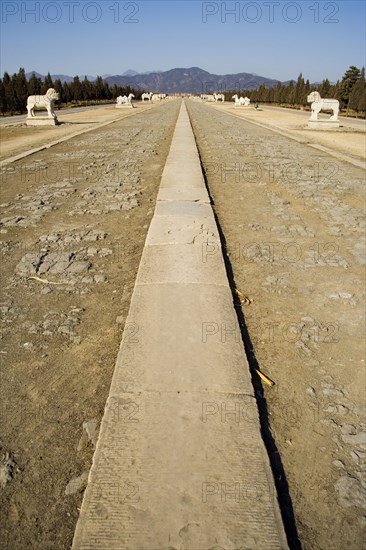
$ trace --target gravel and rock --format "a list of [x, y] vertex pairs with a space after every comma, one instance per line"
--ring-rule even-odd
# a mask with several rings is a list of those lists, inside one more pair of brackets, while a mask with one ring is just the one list
[[[245, 118], [266, 124], [266, 114], [252, 112], [242, 120], [229, 115], [230, 107], [202, 105], [191, 101], [188, 105], [208, 186], [223, 236], [233, 288], [239, 288], [252, 301], [240, 313], [246, 345], [264, 423], [269, 423], [271, 436], [267, 442], [277, 481], [284, 517], [289, 530], [295, 524], [302, 549], [342, 550], [363, 548], [365, 537], [365, 490], [366, 415], [363, 406], [365, 394], [364, 319], [363, 305], [365, 297], [364, 274], [365, 261], [364, 173], [362, 169], [263, 128], [249, 123]], [[276, 383], [273, 387], [263, 386], [253, 370], [258, 367]], [[296, 549], [296, 534], [292, 528], [292, 545]], [[310, 141], [316, 141], [318, 135], [313, 133]], [[337, 133], [337, 148], [341, 142]]]
[[[2, 175], [2, 196], [0, 202], [1, 260], [1, 381], [0, 388], [2, 428], [1, 437], [2, 460], [1, 465], [2, 548], [70, 548], [73, 535], [110, 384], [138, 267], [179, 108], [179, 102], [172, 101], [149, 109], [137, 109], [127, 118], [114, 110], [108, 109], [108, 117], [120, 119], [114, 123], [68, 140], [7, 166]], [[4, 151], [17, 149], [17, 131], [24, 148], [33, 129], [20, 126], [4, 130], [5, 143], [8, 133], [12, 141]], [[42, 129], [31, 143], [51, 134]], [[84, 113], [83, 117], [90, 121], [91, 114]], [[61, 126], [61, 134], [69, 131]]]
[[[2, 530], [3, 548], [69, 548], [73, 534], [103, 412], [142, 251], [180, 103], [171, 101], [75, 138], [9, 165], [3, 174], [0, 221], [2, 268], [1, 329], [1, 416], [4, 424], [1, 436]], [[262, 386], [253, 369], [253, 378], [267, 441], [286, 523], [295, 523], [294, 549], [297, 535], [303, 549], [337, 550], [362, 548], [366, 527], [365, 501], [366, 447], [365, 435], [363, 317], [365, 252], [363, 202], [364, 175], [361, 169], [200, 103], [188, 102], [205, 175], [223, 237], [232, 285], [249, 298], [240, 314], [249, 362], [275, 381], [274, 387]], [[30, 130], [17, 125], [5, 130], [6, 152], [18, 152], [27, 142]], [[55, 134], [42, 129], [31, 142], [39, 145], [44, 135], [49, 142]], [[59, 127], [65, 133], [76, 130]]]

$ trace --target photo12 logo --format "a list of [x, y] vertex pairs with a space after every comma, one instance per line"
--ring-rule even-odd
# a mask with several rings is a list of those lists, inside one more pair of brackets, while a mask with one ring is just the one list
[[[277, 241], [253, 241], [251, 242], [237, 242], [232, 244], [229, 248], [225, 248], [225, 252], [231, 261], [246, 263], [251, 263], [255, 262], [263, 264], [265, 263], [274, 264], [294, 264], [301, 262], [305, 265], [322, 266], [327, 265], [334, 266], [347, 267], [347, 263], [342, 256], [338, 255], [339, 245], [333, 242], [313, 242], [305, 246], [301, 243], [294, 241], [283, 242]], [[202, 263], [207, 263], [216, 259], [216, 256], [221, 254], [221, 247], [216, 242], [206, 242], [202, 244]]]
[[310, 178], [313, 184], [338, 184], [338, 179], [339, 165], [334, 162], [315, 163], [311, 165], [304, 166], [297, 162], [251, 162], [241, 162], [234, 158], [233, 161], [220, 163], [216, 162], [208, 162], [204, 164], [205, 175], [210, 178], [214, 177], [216, 181], [221, 181], [221, 183], [273, 183], [279, 180], [286, 184], [293, 184], [307, 182]]
[[333, 24], [338, 23], [339, 5], [335, 2], [288, 2], [270, 1], [258, 2], [254, 1], [244, 2], [220, 2], [202, 1], [201, 15], [203, 23], [217, 22], [226, 23], [245, 23], [250, 24], [263, 22], [272, 24], [281, 21], [289, 24], [293, 24], [305, 19], [314, 23], [322, 23]]
[[20, 177], [22, 183], [31, 183], [56, 184], [65, 179], [69, 180], [70, 184], [87, 179], [89, 183], [98, 183], [102, 177], [108, 177], [109, 183], [119, 183], [121, 187], [129, 184], [129, 179], [126, 175], [126, 169], [131, 175], [138, 174], [139, 168], [137, 161], [125, 162], [119, 161], [107, 164], [99, 164], [95, 162], [87, 154], [76, 161], [69, 161], [61, 163], [58, 160], [45, 162], [37, 160], [32, 162], [28, 161], [15, 166], [7, 166], [0, 174], [0, 183], [5, 184], [9, 182], [12, 177]]
[[[112, 478], [110, 481], [92, 482], [89, 483], [85, 494], [86, 501], [95, 505], [99, 503], [111, 503], [117, 505], [121, 505], [139, 502], [140, 498], [139, 491], [139, 486], [136, 482], [129, 480], [115, 482]], [[100, 520], [100, 517], [95, 510], [91, 513], [96, 515], [94, 519]]]
[[66, 22], [72, 24], [79, 22], [94, 24], [103, 20], [117, 24], [126, 23], [139, 23], [140, 21], [137, 16], [140, 11], [140, 5], [135, 2], [123, 2], [119, 1], [109, 2], [52, 1], [48, 2], [20, 2], [6, 1], [1, 3], [1, 11], [2, 23], [16, 22], [25, 24], [42, 23], [46, 23], [55, 24], [61, 22]]

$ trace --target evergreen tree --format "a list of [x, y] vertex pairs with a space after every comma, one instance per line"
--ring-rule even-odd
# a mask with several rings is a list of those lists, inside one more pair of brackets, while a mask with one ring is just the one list
[[365, 109], [359, 109], [359, 106], [363, 107], [363, 103], [362, 99], [365, 94], [366, 85], [365, 80], [365, 70], [364, 67], [361, 71], [360, 78], [356, 82], [350, 94], [349, 98], [348, 107], [356, 111], [363, 110]]
[[350, 66], [350, 67], [345, 73], [341, 82], [340, 93], [340, 98], [344, 106], [348, 108], [349, 98], [352, 91], [357, 81], [360, 77], [360, 69], [354, 66]]
[[49, 72], [48, 73], [45, 78], [43, 86], [43, 92], [45, 94], [49, 88], [54, 88], [54, 84], [51, 76]]
[[111, 89], [113, 97], [116, 98], [120, 95], [124, 95], [122, 93], [122, 88], [118, 86], [116, 85], [118, 84], [114, 84]]
[[89, 100], [93, 99], [94, 94], [93, 91], [93, 86], [92, 84], [88, 79], [86, 75], [82, 83], [82, 92], [83, 100]]
[[270, 103], [274, 103], [274, 97], [275, 91], [273, 87], [272, 87], [268, 89], [268, 97], [267, 101]]
[[73, 101], [79, 101], [83, 99], [83, 93], [82, 86], [80, 82], [79, 76], [75, 76], [71, 85], [71, 89], [73, 98]]
[[267, 99], [266, 88], [264, 84], [261, 84], [259, 87], [257, 94], [257, 98], [256, 101], [258, 102], [262, 102], [267, 101]]
[[24, 68], [20, 68], [18, 74], [14, 74], [12, 79], [13, 81], [14, 105], [16, 110], [21, 112], [25, 111], [28, 94], [28, 90], [27, 81], [25, 76], [25, 72]]
[[324, 79], [318, 89], [319, 92], [322, 98], [324, 98], [329, 97], [330, 91], [330, 83], [328, 79]]
[[364, 87], [364, 90], [359, 100], [359, 102], [357, 108], [357, 112], [361, 112], [365, 114], [364, 115], [366, 114], [366, 90]]
[[2, 79], [0, 79], [0, 112], [4, 114], [5, 113], [7, 112], [7, 104], [6, 100], [5, 87]]
[[329, 97], [332, 97], [338, 99], [340, 102], [341, 100], [341, 82], [338, 80], [335, 84], [330, 86]]
[[62, 86], [62, 98], [61, 98], [63, 102], [68, 103], [72, 101], [73, 100], [73, 96], [72, 92], [71, 85], [70, 83], [64, 82]]
[[14, 82], [16, 77], [15, 73], [11, 78], [8, 73], [4, 73], [4, 74], [3, 82], [5, 90], [5, 94], [7, 106], [11, 114], [13, 114], [17, 109], [17, 107], [14, 86]]
[[274, 89], [274, 102], [276, 103], [280, 103], [281, 93], [281, 89], [282, 85], [281, 82], [278, 81]]
[[293, 105], [295, 104], [296, 96], [296, 92], [295, 88], [294, 83], [295, 82], [291, 81], [288, 86], [287, 89], [286, 99], [286, 103]]
[[13, 90], [12, 81], [9, 74], [6, 71], [3, 76], [3, 83], [4, 89], [5, 103], [7, 111], [11, 111], [11, 115], [15, 109], [14, 100], [14, 95]]
[[95, 90], [95, 99], [98, 100], [104, 99], [104, 85], [103, 80], [101, 76], [97, 76], [94, 84]]
[[103, 81], [104, 83], [104, 99], [112, 99], [113, 96], [111, 91], [107, 82]]
[[307, 78], [305, 85], [305, 90], [306, 102], [307, 104], [307, 97], [311, 91], [311, 86], [309, 81]]
[[64, 100], [64, 94], [63, 87], [62, 83], [60, 79], [56, 79], [54, 83], [54, 88], [59, 95], [58, 109], [59, 107], [60, 109], [61, 102], [65, 101]]
[[295, 95], [294, 100], [296, 104], [300, 105], [304, 104], [305, 101], [306, 103], [305, 92], [305, 82], [301, 72], [300, 74], [295, 87]]
[[41, 78], [37, 77], [34, 72], [33, 72], [31, 76], [28, 81], [28, 95], [38, 95], [42, 93], [42, 82]]

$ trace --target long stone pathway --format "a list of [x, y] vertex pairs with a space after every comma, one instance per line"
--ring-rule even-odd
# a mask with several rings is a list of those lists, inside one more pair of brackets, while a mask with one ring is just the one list
[[197, 149], [184, 102], [180, 111], [167, 162], [163, 174], [155, 212], [145, 244], [91, 470], [73, 542], [73, 549], [124, 550], [203, 550], [286, 549], [287, 545], [268, 457], [261, 437], [255, 397], [221, 251], [220, 239], [202, 174]]

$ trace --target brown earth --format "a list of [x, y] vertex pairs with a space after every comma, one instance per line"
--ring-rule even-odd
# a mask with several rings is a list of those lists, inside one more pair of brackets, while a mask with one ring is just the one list
[[[2, 426], [0, 443], [2, 459], [0, 472], [2, 511], [1, 523], [2, 549], [66, 549], [70, 547], [101, 418], [103, 412], [140, 259], [178, 112], [179, 102], [171, 101], [125, 119], [118, 111], [115, 123], [70, 140], [8, 166], [3, 173], [1, 207], [2, 256], [2, 300], [1, 399]], [[29, 147], [32, 130], [14, 126], [12, 132], [16, 148]], [[97, 116], [94, 112], [77, 114], [89, 118]]]
[[[226, 247], [228, 268], [234, 288], [239, 289], [251, 302], [239, 308], [247, 354], [251, 362], [265, 437], [274, 470], [291, 548], [333, 550], [365, 548], [366, 458], [365, 417], [364, 276], [365, 254], [364, 225], [364, 171], [269, 130], [230, 116], [224, 110], [190, 101], [188, 106], [211, 197]], [[276, 385], [271, 387], [262, 382], [253, 370], [259, 367]], [[206, 262], [215, 251], [211, 248], [206, 255]]]
[[5, 123], [0, 125], [0, 136], [1, 140], [0, 155], [0, 160], [4, 160], [28, 150], [53, 143], [53, 142], [75, 134], [84, 132], [96, 128], [101, 124], [118, 121], [119, 120], [149, 109], [157, 105], [149, 104], [150, 105], [140, 103], [135, 109], [116, 109], [114, 105], [80, 112], [56, 112], [60, 125], [48, 127], [27, 127], [24, 116], [24, 122]]
[[[66, 549], [70, 546], [128, 309], [134, 282], [180, 103], [174, 100], [140, 112], [40, 152], [7, 167], [2, 174], [1, 224], [3, 261], [1, 384], [2, 412], [1, 454], [2, 546], [8, 549]], [[232, 284], [248, 297], [249, 305], [237, 306], [260, 408], [264, 435], [271, 459], [291, 548], [338, 550], [363, 548], [366, 518], [364, 473], [366, 465], [364, 387], [363, 301], [364, 297], [363, 170], [213, 108], [191, 100], [188, 104], [205, 173], [226, 248], [229, 274]], [[3, 136], [8, 156], [51, 140], [67, 127], [33, 129], [14, 123]], [[95, 125], [127, 115], [106, 108], [105, 119], [95, 118], [100, 110], [72, 114]], [[265, 387], [254, 373], [255, 366], [276, 382], [274, 387]], [[356, 149], [347, 152], [357, 157]]]
[[[357, 159], [365, 160], [366, 152], [366, 122], [362, 124], [360, 120], [351, 120], [340, 118], [340, 128], [332, 130], [310, 130], [307, 125], [309, 113], [305, 114], [295, 110], [289, 109], [273, 110], [267, 106], [263, 106], [260, 111], [251, 107], [245, 108], [236, 108], [230, 103], [223, 103], [216, 103], [209, 104], [210, 107], [229, 113], [243, 119], [268, 126], [284, 131], [295, 138], [311, 144], [317, 144], [331, 149], [337, 152], [348, 155]], [[320, 114], [320, 119], [326, 119], [327, 115]]]

